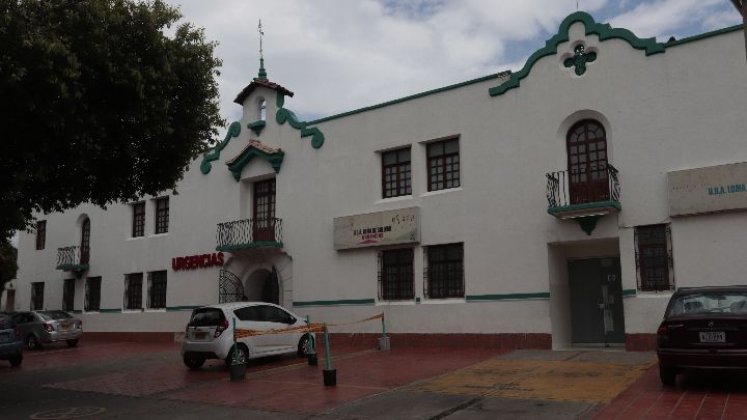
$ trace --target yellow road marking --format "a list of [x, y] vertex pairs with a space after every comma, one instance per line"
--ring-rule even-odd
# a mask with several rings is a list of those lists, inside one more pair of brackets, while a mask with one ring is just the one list
[[561, 361], [512, 360], [492, 359], [445, 375], [412, 385], [406, 389], [413, 391], [523, 399], [540, 399], [573, 402], [596, 403], [605, 403], [610, 401], [625, 389], [652, 365], [649, 363], [636, 365]]

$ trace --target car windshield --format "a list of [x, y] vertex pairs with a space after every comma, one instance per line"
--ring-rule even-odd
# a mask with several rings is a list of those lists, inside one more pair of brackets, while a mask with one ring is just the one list
[[222, 310], [215, 308], [198, 308], [193, 311], [189, 324], [191, 326], [213, 326], [218, 325], [223, 317]]
[[689, 314], [724, 313], [738, 313], [747, 314], [747, 292], [738, 292], [740, 291], [726, 292], [715, 291], [711, 292], [704, 292], [684, 294], [680, 296], [673, 301], [668, 312], [668, 316], [675, 316]]
[[44, 321], [54, 320], [69, 319], [73, 317], [71, 315], [63, 311], [39, 311], [38, 313]]

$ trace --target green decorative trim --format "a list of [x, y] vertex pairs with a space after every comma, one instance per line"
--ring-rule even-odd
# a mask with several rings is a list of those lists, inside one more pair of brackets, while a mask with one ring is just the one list
[[239, 137], [241, 130], [240, 122], [236, 121], [231, 124], [223, 141], [218, 144], [211, 150], [203, 155], [203, 159], [200, 165], [201, 172], [206, 175], [211, 171], [212, 162], [220, 158], [220, 153], [228, 144], [233, 137]]
[[624, 289], [622, 292], [623, 297], [633, 297], [637, 295], [637, 290], [635, 289]]
[[312, 136], [311, 143], [313, 148], [317, 149], [321, 148], [325, 141], [324, 134], [316, 127], [307, 128], [310, 123], [306, 122], [300, 121], [294, 113], [287, 109], [283, 108], [285, 95], [280, 92], [278, 92], [276, 96], [277, 109], [276, 118], [277, 123], [282, 125], [286, 122], [288, 122], [290, 126], [301, 131], [300, 135], [302, 138]]
[[166, 310], [167, 312], [182, 311], [190, 311], [205, 305], [185, 305], [183, 306], [177, 306], [167, 307]]
[[73, 271], [75, 272], [80, 271], [85, 271], [89, 269], [90, 268], [89, 264], [64, 264], [56, 266], [56, 269], [64, 271]]
[[122, 313], [122, 309], [121, 308], [117, 308], [115, 309], [99, 309], [98, 312], [101, 313]]
[[585, 232], [589, 237], [595, 228], [596, 228], [597, 222], [602, 216], [600, 215], [595, 215], [593, 216], [588, 216], [577, 218], [576, 219], [579, 225], [584, 232]]
[[216, 248], [217, 251], [226, 252], [231, 252], [244, 249], [259, 248], [283, 248], [283, 243], [275, 241], [258, 241], [249, 243], [233, 245], [220, 246]]
[[585, 52], [585, 48], [584, 45], [578, 45], [574, 50], [574, 57], [566, 59], [564, 63], [565, 68], [575, 67], [575, 74], [579, 76], [583, 75], [586, 70], [586, 63], [589, 63], [595, 61], [597, 56], [595, 52]]
[[745, 28], [745, 24], [741, 24], [729, 27], [720, 29], [689, 37], [667, 43], [666, 46], [667, 48], [681, 45], [709, 38], [715, 36], [729, 33], [742, 30]]
[[278, 151], [274, 153], [268, 153], [258, 149], [258, 148], [252, 146], [245, 149], [232, 163], [228, 164], [229, 171], [232, 173], [235, 180], [239, 181], [241, 177], [241, 173], [245, 165], [255, 157], [259, 157], [270, 163], [276, 173], [279, 173], [281, 168], [285, 153], [282, 151]]
[[264, 129], [266, 125], [266, 121], [264, 120], [259, 120], [252, 123], [250, 123], [246, 126], [250, 129], [258, 136], [260, 135], [262, 130]]
[[606, 208], [614, 208], [620, 211], [621, 209], [621, 205], [619, 201], [608, 201], [595, 202], [579, 204], [565, 206], [555, 207], [548, 208], [547, 212], [553, 216], [564, 213], [570, 212], [574, 212], [593, 209]]
[[348, 306], [375, 305], [375, 299], [351, 299], [349, 300], [328, 300], [312, 301], [294, 302], [293, 305], [295, 307], [303, 307], [326, 306]]
[[598, 36], [600, 42], [611, 39], [620, 39], [626, 41], [631, 47], [645, 51], [646, 56], [665, 52], [665, 44], [656, 42], [655, 38], [649, 38], [643, 39], [639, 38], [629, 30], [621, 28], [613, 28], [608, 24], [596, 23], [588, 13], [578, 11], [565, 18], [561, 24], [558, 33], [547, 41], [545, 47], [532, 54], [525, 65], [519, 72], [512, 74], [509, 80], [499, 85], [489, 89], [490, 96], [499, 96], [511, 89], [519, 87], [521, 80], [527, 76], [534, 65], [538, 60], [544, 57], [557, 54], [557, 48], [559, 44], [569, 41], [568, 33], [571, 25], [577, 22], [582, 22], [585, 27], [585, 35], [588, 36], [593, 34]]
[[466, 295], [466, 302], [482, 302], [493, 301], [516, 300], [546, 300], [550, 298], [550, 292], [537, 292], [535, 293], [522, 293], [500, 294], [474, 295]]

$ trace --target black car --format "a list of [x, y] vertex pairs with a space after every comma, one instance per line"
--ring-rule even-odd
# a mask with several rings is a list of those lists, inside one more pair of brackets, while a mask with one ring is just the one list
[[663, 319], [657, 331], [657, 350], [661, 383], [665, 385], [674, 385], [677, 374], [687, 369], [747, 369], [747, 286], [714, 286], [704, 287], [681, 288], [674, 293], [669, 302]]
[[13, 367], [19, 366], [22, 362], [23, 358], [23, 342], [20, 329], [16, 324], [12, 317], [8, 314], [0, 313], [0, 360], [8, 360]]

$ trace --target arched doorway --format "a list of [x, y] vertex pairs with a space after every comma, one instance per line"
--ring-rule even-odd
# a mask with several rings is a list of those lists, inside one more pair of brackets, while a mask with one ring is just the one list
[[270, 270], [264, 269], [257, 269], [251, 273], [245, 282], [244, 291], [249, 301], [259, 301], [277, 304], [280, 304], [280, 292], [279, 281], [276, 269], [274, 267]]

